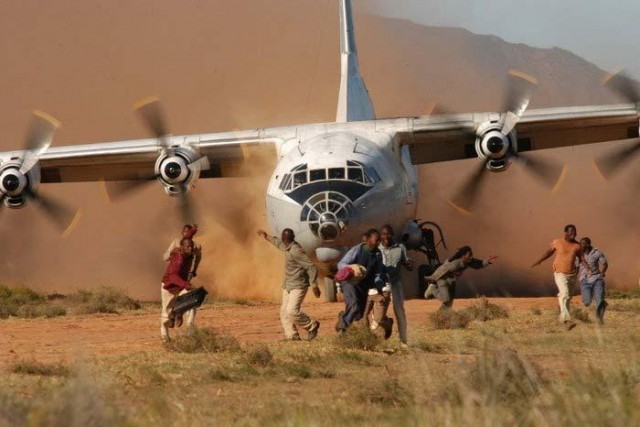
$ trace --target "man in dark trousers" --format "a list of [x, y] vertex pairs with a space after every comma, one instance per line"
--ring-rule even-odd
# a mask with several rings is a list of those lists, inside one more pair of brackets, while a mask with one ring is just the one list
[[338, 264], [339, 270], [352, 266], [359, 266], [363, 274], [358, 283], [353, 280], [344, 281], [341, 284], [345, 305], [345, 310], [340, 312], [338, 321], [336, 325], [336, 331], [345, 332], [349, 325], [355, 321], [362, 319], [365, 313], [368, 294], [369, 289], [384, 286], [384, 277], [385, 268], [383, 262], [382, 255], [378, 247], [380, 242], [380, 233], [375, 229], [370, 229], [366, 234], [367, 239], [366, 242], [356, 245], [347, 252]]
[[293, 230], [287, 228], [282, 231], [281, 238], [270, 236], [263, 230], [258, 230], [258, 234], [285, 254], [285, 278], [282, 286], [283, 293], [280, 317], [286, 340], [299, 341], [300, 337], [298, 328], [307, 330], [309, 340], [313, 340], [317, 336], [320, 325], [318, 321], [313, 319], [300, 309], [310, 285], [316, 298], [320, 298], [320, 292], [317, 281], [318, 277], [317, 268], [304, 251], [302, 247], [296, 242]]
[[[174, 317], [172, 311], [177, 296], [186, 293], [191, 289], [190, 278], [191, 267], [193, 262], [194, 252], [194, 246], [193, 241], [189, 238], [183, 238], [180, 242], [179, 250], [172, 252], [162, 281], [161, 294], [162, 307], [161, 316], [161, 337], [163, 341], [167, 341], [169, 337], [168, 329], [182, 326], [182, 315]], [[194, 319], [187, 314], [187, 327], [192, 328]]]

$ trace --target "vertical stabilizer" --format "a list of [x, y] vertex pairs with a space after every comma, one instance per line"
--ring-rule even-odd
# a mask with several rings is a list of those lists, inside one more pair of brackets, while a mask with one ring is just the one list
[[336, 122], [345, 122], [371, 120], [375, 118], [374, 109], [365, 84], [360, 74], [357, 53], [353, 23], [352, 5], [351, 0], [340, 0], [340, 37], [341, 59], [341, 80], [337, 112]]

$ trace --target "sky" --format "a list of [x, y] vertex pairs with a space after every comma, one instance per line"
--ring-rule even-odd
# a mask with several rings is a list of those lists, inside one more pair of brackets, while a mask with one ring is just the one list
[[640, 26], [636, 21], [640, 16], [640, 2], [636, 0], [615, 0], [606, 2], [598, 0], [394, 0], [368, 0], [362, 3], [370, 13], [407, 19], [421, 24], [464, 28], [474, 33], [495, 35], [513, 43], [523, 43], [537, 47], [557, 47], [566, 49], [607, 70], [611, 70], [622, 67], [635, 77], [640, 79]]

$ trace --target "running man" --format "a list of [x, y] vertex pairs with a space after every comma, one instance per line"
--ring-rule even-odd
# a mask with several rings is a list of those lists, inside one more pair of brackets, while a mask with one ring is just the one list
[[[392, 285], [390, 291], [394, 314], [398, 325], [398, 330], [401, 346], [407, 346], [407, 322], [404, 307], [404, 297], [400, 271], [401, 267], [405, 267], [407, 270], [412, 271], [414, 265], [412, 260], [408, 258], [406, 247], [401, 243], [394, 242], [394, 232], [391, 225], [384, 225], [381, 230], [381, 242], [379, 246], [389, 282]], [[385, 297], [382, 318], [386, 317], [389, 300]]]
[[352, 281], [342, 281], [341, 286], [344, 297], [345, 307], [344, 311], [340, 312], [338, 316], [339, 318], [336, 327], [336, 332], [344, 332], [355, 321], [362, 319], [365, 314], [368, 294], [369, 289], [377, 288], [385, 285], [383, 280], [385, 269], [382, 258], [382, 254], [378, 248], [380, 241], [380, 233], [375, 229], [370, 229], [366, 234], [366, 242], [358, 244], [349, 250], [343, 257], [338, 264], [339, 271], [351, 266], [360, 266], [359, 270], [363, 273], [362, 277], [358, 277], [359, 280], [357, 284]]
[[194, 237], [198, 230], [198, 224], [187, 224], [183, 227], [181, 236], [173, 240], [165, 252], [163, 256], [164, 261], [169, 261], [172, 252], [178, 251], [180, 247], [180, 243], [183, 238], [187, 238], [192, 239], [194, 246], [194, 260], [191, 272], [192, 277], [196, 277], [198, 268], [200, 264], [202, 257], [202, 247], [197, 242], [193, 241], [193, 237]]
[[282, 302], [280, 313], [280, 317], [286, 340], [297, 341], [301, 339], [297, 328], [305, 329], [308, 333], [308, 341], [316, 338], [320, 326], [320, 322], [309, 317], [306, 313], [302, 312], [301, 307], [310, 286], [316, 298], [320, 297], [321, 293], [317, 283], [318, 275], [317, 269], [313, 262], [308, 257], [299, 243], [295, 241], [295, 235], [292, 229], [283, 229], [280, 239], [274, 236], [270, 236], [263, 230], [258, 230], [257, 234], [285, 253], [285, 277], [283, 285]]
[[593, 247], [589, 237], [585, 237], [580, 240], [580, 245], [585, 263], [581, 263], [579, 267], [579, 278], [581, 286], [581, 292], [583, 304], [588, 307], [593, 300], [596, 310], [597, 323], [602, 324], [606, 307], [605, 294], [605, 283], [604, 278], [608, 269], [608, 263], [604, 253], [598, 249]]
[[494, 263], [497, 258], [496, 256], [489, 256], [487, 260], [482, 260], [473, 258], [473, 253], [470, 246], [465, 246], [458, 249], [456, 253], [439, 267], [435, 271], [432, 275], [425, 277], [429, 284], [424, 295], [426, 299], [436, 298], [442, 302], [440, 310], [451, 309], [455, 296], [457, 278], [462, 275], [467, 268], [480, 269], [484, 268]]
[[575, 287], [577, 279], [577, 270], [576, 265], [582, 262], [581, 250], [580, 245], [576, 240], [577, 230], [575, 225], [570, 224], [565, 226], [564, 231], [564, 237], [552, 241], [551, 246], [530, 268], [534, 268], [555, 254], [553, 264], [554, 280], [558, 290], [558, 298], [560, 309], [560, 314], [559, 318], [560, 322], [564, 323], [569, 330], [577, 325], [571, 320], [570, 309], [570, 304], [571, 290]]
[[[194, 254], [193, 256], [194, 248], [193, 241], [189, 238], [183, 238], [180, 242], [179, 250], [172, 252], [164, 275], [162, 280], [161, 293], [162, 310], [161, 311], [161, 337], [163, 341], [169, 341], [169, 334], [168, 329], [181, 326], [183, 322], [183, 315], [174, 316], [172, 311], [176, 297], [188, 292], [191, 288], [190, 277], [191, 266], [193, 262]], [[188, 329], [192, 329], [195, 318], [195, 313], [193, 309], [185, 313], [187, 320], [187, 325]]]

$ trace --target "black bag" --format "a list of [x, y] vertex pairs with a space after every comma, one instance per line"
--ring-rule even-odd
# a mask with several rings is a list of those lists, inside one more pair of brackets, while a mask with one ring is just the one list
[[177, 297], [172, 311], [174, 315], [179, 315], [185, 313], [185, 312], [198, 307], [202, 305], [208, 292], [202, 287], [199, 287], [184, 294]]

